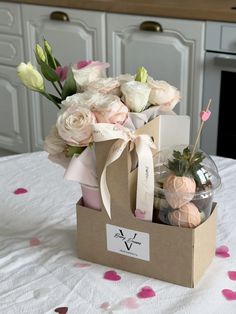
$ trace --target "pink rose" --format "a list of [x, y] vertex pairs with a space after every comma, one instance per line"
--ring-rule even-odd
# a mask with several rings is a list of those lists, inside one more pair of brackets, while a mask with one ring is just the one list
[[97, 100], [97, 93], [88, 91], [81, 93], [77, 93], [67, 97], [62, 103], [64, 107], [72, 107], [70, 108], [77, 107], [83, 107], [89, 109], [90, 109], [90, 107], [94, 105], [94, 104]]
[[88, 146], [88, 144], [93, 142], [92, 131], [92, 124], [96, 123], [96, 118], [94, 114], [88, 109], [84, 107], [74, 106], [69, 107], [65, 107], [67, 108], [58, 116], [56, 125], [58, 130], [59, 135], [64, 139], [66, 143], [72, 146], [77, 146], [81, 147]]
[[119, 81], [113, 78], [99, 78], [95, 80], [91, 82], [90, 82], [86, 88], [86, 90], [90, 91], [94, 91], [99, 92], [103, 94], [111, 94], [115, 95], [120, 96], [121, 92], [120, 91], [120, 85]]
[[73, 75], [77, 85], [77, 88], [80, 89], [84, 90], [87, 85], [98, 78], [101, 78], [106, 77], [106, 73], [105, 69], [109, 67], [109, 63], [102, 62], [98, 61], [92, 61], [87, 63], [87, 65], [79, 66], [81, 68], [78, 68], [78, 64], [74, 65], [72, 68]]
[[128, 116], [128, 109], [121, 101], [119, 97], [110, 94], [104, 95], [97, 93], [98, 97], [97, 96], [97, 100], [91, 108], [91, 110], [94, 114], [95, 115], [98, 122], [103, 123], [108, 123], [117, 124], [115, 123], [123, 124], [126, 120]]
[[151, 90], [149, 97], [149, 103], [153, 105], [159, 105], [164, 110], [172, 110], [175, 106], [180, 100], [181, 99], [180, 94], [180, 93], [177, 89], [177, 88], [169, 84], [165, 81], [156, 81], [154, 80], [150, 77], [148, 77], [147, 83]]
[[83, 68], [88, 65], [93, 61], [82, 60], [78, 62], [77, 62], [76, 66], [78, 70], [79, 69]]

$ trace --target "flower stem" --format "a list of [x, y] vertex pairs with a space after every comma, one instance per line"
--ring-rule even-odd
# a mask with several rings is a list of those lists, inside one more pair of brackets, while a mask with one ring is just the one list
[[54, 82], [51, 82], [54, 87], [60, 96], [61, 98], [62, 95], [60, 91]]
[[60, 105], [54, 100], [52, 96], [51, 96], [47, 93], [44, 91], [40, 91], [40, 93], [53, 103], [55, 105], [56, 105], [58, 109], [61, 109]]

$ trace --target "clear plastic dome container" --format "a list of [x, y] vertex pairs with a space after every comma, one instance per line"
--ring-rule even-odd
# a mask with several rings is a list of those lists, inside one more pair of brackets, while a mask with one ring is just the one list
[[[191, 171], [183, 171], [186, 165], [185, 161], [181, 162], [176, 161], [173, 155], [173, 151], [177, 151], [177, 158], [179, 153], [182, 154], [187, 145], [184, 146], [177, 146], [161, 151], [154, 156], [154, 176], [155, 180], [154, 197], [154, 221], [177, 226], [184, 227], [193, 228], [199, 225], [203, 222], [210, 216], [212, 209], [214, 193], [221, 186], [221, 180], [219, 176], [217, 167], [211, 157], [198, 148], [196, 157], [201, 157], [201, 162], [194, 164], [190, 167]], [[188, 146], [190, 152], [191, 154], [192, 147]], [[172, 169], [168, 166], [172, 164]], [[176, 171], [172, 171], [174, 167]]]

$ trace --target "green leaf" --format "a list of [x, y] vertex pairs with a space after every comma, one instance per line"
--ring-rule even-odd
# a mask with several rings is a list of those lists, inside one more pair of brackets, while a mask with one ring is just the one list
[[67, 77], [62, 90], [62, 100], [67, 99], [65, 98], [76, 93], [77, 91], [76, 84], [71, 67], [68, 72]]
[[73, 157], [74, 154], [77, 154], [78, 155], [82, 153], [85, 148], [86, 147], [79, 147], [67, 145], [66, 150], [66, 157]]
[[62, 65], [60, 63], [55, 57], [54, 57], [55, 62], [57, 67]]
[[41, 71], [43, 75], [47, 80], [51, 82], [60, 81], [60, 77], [56, 74], [55, 70], [50, 67], [50, 66], [43, 62], [42, 61], [40, 65], [41, 67]]

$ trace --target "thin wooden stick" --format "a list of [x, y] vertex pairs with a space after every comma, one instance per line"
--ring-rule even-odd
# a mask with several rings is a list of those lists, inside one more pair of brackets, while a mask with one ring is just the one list
[[[193, 149], [191, 154], [190, 161], [193, 157], [195, 152], [200, 136], [203, 126], [205, 121], [202, 120], [199, 128], [197, 132], [197, 133]], [[212, 101], [212, 99], [210, 99], [206, 108], [206, 109], [203, 111], [208, 112]]]

